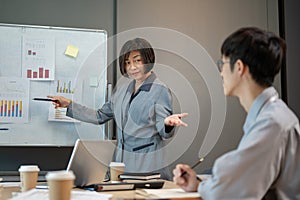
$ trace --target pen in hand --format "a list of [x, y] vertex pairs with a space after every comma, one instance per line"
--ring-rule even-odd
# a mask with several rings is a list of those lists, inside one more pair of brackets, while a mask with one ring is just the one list
[[[204, 158], [201, 158], [190, 168], [193, 169], [197, 166], [202, 162], [203, 162]], [[188, 172], [185, 171], [183, 171], [180, 176], [182, 177]]]
[[51, 101], [57, 103], [60, 101], [49, 98], [33, 98], [33, 100], [40, 101]]

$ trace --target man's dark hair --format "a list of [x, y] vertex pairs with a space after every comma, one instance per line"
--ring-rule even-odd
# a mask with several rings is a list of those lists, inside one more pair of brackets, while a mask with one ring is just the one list
[[221, 50], [221, 54], [225, 56], [230, 58], [230, 64], [232, 72], [234, 67], [235, 62], [239, 59], [248, 66], [253, 79], [261, 86], [271, 86], [273, 82], [275, 77], [280, 70], [282, 63], [285, 58], [286, 50], [286, 44], [284, 40], [274, 34], [274, 33], [265, 31], [255, 27], [245, 27], [247, 28], [242, 28], [231, 34], [223, 43]]
[[155, 60], [155, 56], [154, 51], [152, 47], [148, 41], [144, 39], [140, 38], [135, 38], [135, 39], [127, 41], [123, 46], [121, 49], [119, 59], [119, 64], [120, 70], [122, 75], [128, 77], [125, 66], [125, 62], [128, 58], [131, 51], [139, 51], [141, 55], [143, 63], [145, 64], [145, 73], [148, 73], [153, 67]]

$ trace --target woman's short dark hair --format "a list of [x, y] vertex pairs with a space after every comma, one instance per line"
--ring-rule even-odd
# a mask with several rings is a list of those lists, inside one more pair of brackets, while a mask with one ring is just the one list
[[136, 38], [126, 42], [121, 49], [119, 57], [119, 64], [120, 70], [122, 75], [128, 77], [125, 66], [125, 61], [128, 59], [130, 52], [135, 51], [139, 51], [141, 55], [143, 63], [144, 63], [145, 67], [145, 73], [147, 73], [151, 70], [152, 70], [155, 60], [155, 56], [154, 51], [152, 47], [148, 41], [142, 38]]
[[248, 66], [253, 79], [260, 85], [265, 86], [271, 86], [277, 73], [279, 72], [282, 65], [282, 63], [285, 58], [286, 48], [286, 44], [284, 40], [274, 34], [274, 33], [265, 31], [255, 27], [246, 27], [238, 30], [230, 35], [223, 43], [221, 50], [221, 54], [225, 56], [230, 58], [231, 71], [233, 70], [235, 62], [239, 59]]

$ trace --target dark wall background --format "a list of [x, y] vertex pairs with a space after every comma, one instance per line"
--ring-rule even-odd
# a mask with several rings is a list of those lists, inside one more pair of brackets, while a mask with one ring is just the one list
[[54, 26], [86, 28], [103, 29], [107, 30], [108, 34], [111, 35], [115, 32], [113, 31], [114, 25], [114, 0], [50, 0], [0, 0], [0, 22], [5, 23], [11, 23], [35, 25], [39, 25]]
[[299, 11], [300, 9], [300, 1], [284, 0], [284, 31], [285, 37], [287, 44], [287, 51], [286, 74], [287, 103], [297, 115], [299, 119], [300, 116], [300, 88], [299, 90], [300, 82], [300, 61], [299, 57], [300, 47], [300, 19], [299, 21], [300, 15]]

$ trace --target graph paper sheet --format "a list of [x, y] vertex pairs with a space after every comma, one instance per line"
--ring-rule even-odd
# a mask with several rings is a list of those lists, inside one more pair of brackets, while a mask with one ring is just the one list
[[26, 123], [28, 122], [29, 110], [29, 94], [30, 84], [28, 79], [18, 78], [4, 77], [0, 77], [0, 123]]

